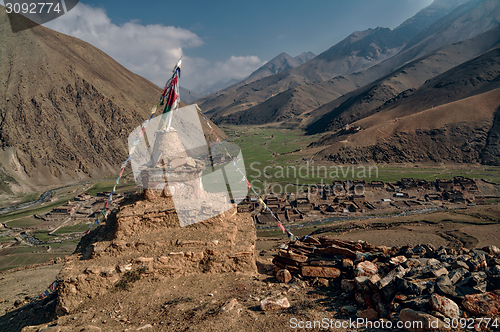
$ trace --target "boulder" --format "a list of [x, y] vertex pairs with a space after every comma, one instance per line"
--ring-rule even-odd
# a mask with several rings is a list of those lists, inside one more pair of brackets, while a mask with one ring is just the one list
[[288, 270], [286, 269], [281, 269], [283, 270], [279, 270], [276, 274], [276, 277], [279, 282], [287, 284], [287, 283], [291, 281], [292, 277], [292, 276]]
[[452, 300], [434, 293], [430, 296], [429, 302], [432, 308], [437, 311], [450, 318], [460, 318], [461, 317], [459, 306]]
[[355, 285], [355, 284], [354, 280], [342, 279], [341, 282], [341, 287], [342, 291], [346, 293], [350, 293], [350, 292], [354, 291]]
[[369, 281], [368, 277], [364, 276], [359, 276], [354, 279], [354, 283], [357, 290], [361, 290], [367, 287], [369, 282]]
[[368, 308], [360, 312], [357, 316], [360, 318], [365, 319], [369, 321], [373, 321], [378, 320], [379, 316], [378, 312], [372, 308]]
[[343, 259], [342, 260], [342, 266], [345, 268], [352, 268], [354, 265], [353, 261], [351, 259], [347, 258]]
[[486, 293], [470, 295], [465, 295], [465, 299], [462, 304], [465, 309], [466, 310], [474, 315], [480, 316], [491, 317], [500, 313], [500, 290], [495, 291]]
[[356, 276], [371, 276], [375, 274], [377, 274], [378, 270], [377, 266], [373, 263], [369, 261], [365, 261], [358, 263], [354, 272]]
[[434, 286], [434, 291], [438, 294], [443, 296], [447, 296], [456, 297], [457, 295], [456, 290], [455, 292], [455, 287], [450, 279], [448, 275], [442, 275], [436, 279]]
[[421, 296], [405, 300], [402, 304], [404, 308], [409, 308], [418, 311], [427, 311], [431, 308], [430, 306], [429, 299], [429, 295], [423, 295], [425, 296]]
[[402, 277], [406, 272], [406, 271], [402, 266], [398, 266], [390, 272], [384, 277], [378, 281], [375, 285], [378, 289], [382, 289], [393, 283], [396, 279], [398, 277]]
[[470, 275], [460, 282], [456, 284], [456, 288], [457, 296], [462, 297], [466, 295], [481, 293], [486, 292], [487, 285], [487, 281], [485, 280], [487, 276], [484, 272], [475, 273]]
[[452, 284], [455, 284], [462, 280], [463, 278], [468, 272], [469, 271], [462, 267], [459, 267], [449, 272], [448, 276]]
[[328, 287], [329, 285], [329, 281], [328, 279], [320, 278], [319, 278], [317, 282], [319, 286], [324, 287]]
[[407, 258], [404, 256], [396, 256], [391, 258], [390, 261], [391, 264], [398, 265], [402, 264], [407, 261]]
[[494, 265], [496, 266], [493, 266], [487, 269], [488, 274], [493, 275], [500, 275], [500, 266], [498, 265]]
[[428, 280], [420, 281], [412, 281], [400, 278], [398, 278], [397, 281], [397, 285], [400, 291], [406, 294], [421, 295], [425, 293], [428, 293], [428, 288], [433, 286], [434, 284], [433, 282]]

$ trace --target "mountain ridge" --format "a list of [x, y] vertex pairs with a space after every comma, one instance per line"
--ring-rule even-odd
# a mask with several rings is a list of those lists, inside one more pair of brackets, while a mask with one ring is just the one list
[[[339, 75], [352, 75], [356, 72], [376, 65], [396, 55], [406, 44], [417, 31], [418, 23], [412, 23], [407, 20], [405, 24], [393, 30], [385, 28], [370, 29], [359, 32], [355, 32], [327, 50], [301, 66], [293, 68], [234, 89], [225, 89], [213, 95], [202, 98], [199, 103], [210, 114], [218, 114], [213, 120], [217, 122], [221, 118], [225, 118], [229, 115], [251, 108], [272, 97], [291, 88], [331, 79]], [[451, 6], [441, 8], [439, 13], [432, 16], [436, 19], [447, 15], [457, 5], [463, 1], [450, 0], [445, 2]], [[413, 17], [426, 16], [424, 9]], [[405, 36], [404, 31], [412, 35]], [[356, 54], [361, 52], [360, 57]]]
[[[452, 12], [442, 19], [448, 24], [442, 26], [440, 33], [434, 32], [431, 37], [387, 60], [372, 66], [360, 72], [339, 76], [330, 80], [298, 85], [293, 85], [288, 89], [280, 93], [267, 97], [263, 103], [256, 100], [268, 90], [252, 91], [252, 95], [246, 95], [247, 103], [237, 99], [230, 105], [222, 110], [218, 109], [209, 112], [216, 123], [255, 124], [272, 123], [279, 119], [294, 122], [293, 126], [306, 126], [310, 124], [301, 124], [301, 114], [311, 114], [311, 108], [321, 108], [323, 103], [327, 108], [328, 102], [336, 106], [331, 109], [339, 106], [337, 98], [354, 91], [379, 80], [394, 71], [394, 68], [399, 68], [430, 53], [420, 54], [429, 42], [434, 47], [443, 41], [442, 35], [448, 35], [454, 24], [448, 17], [456, 17], [456, 13]], [[448, 59], [440, 59], [445, 62], [442, 70], [440, 64], [435, 64], [435, 70], [429, 67], [429, 75], [422, 81], [414, 80], [415, 86], [407, 86], [399, 88], [395, 93], [399, 93], [406, 89], [420, 85], [427, 79], [444, 71], [485, 51], [494, 45], [485, 43], [478, 52], [471, 52], [465, 49], [460, 52], [466, 52], [470, 56], [455, 55], [461, 61], [452, 61], [447, 65]], [[476, 1], [474, 5], [488, 17], [492, 17], [500, 13], [500, 4], [499, 0], [492, 0], [496, 6], [489, 12], [485, 11], [491, 0]], [[473, 24], [483, 23], [482, 29], [476, 31], [481, 31], [490, 26], [490, 22], [486, 22], [480, 18], [468, 19], [474, 15], [474, 11], [466, 11], [461, 18]], [[268, 80], [272, 78], [280, 79], [279, 74], [267, 78]], [[301, 94], [293, 93], [296, 89], [301, 90]], [[318, 96], [318, 91], [324, 91], [323, 96]], [[460, 39], [458, 35], [451, 39]], [[284, 94], [291, 97], [283, 98]], [[268, 116], [275, 113], [276, 117]], [[259, 116], [252, 117], [252, 113]], [[313, 121], [309, 118], [306, 122]], [[455, 9], [460, 12], [460, 8]]]
[[500, 111], [500, 45], [491, 50], [427, 81], [420, 88], [409, 91], [403, 96], [399, 96], [387, 102], [370, 115], [352, 123], [363, 130], [356, 133], [337, 132], [327, 134], [317, 141], [311, 144], [312, 148], [326, 146], [317, 154], [318, 158], [339, 162], [407, 162], [442, 162], [447, 161], [465, 163], [480, 163], [499, 166], [498, 141], [500, 130], [498, 123]]

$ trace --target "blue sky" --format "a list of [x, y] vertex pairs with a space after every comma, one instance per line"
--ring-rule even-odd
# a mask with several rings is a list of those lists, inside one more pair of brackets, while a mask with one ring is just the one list
[[319, 54], [357, 30], [363, 30], [380, 26], [394, 28], [432, 2], [432, 0], [329, 0], [295, 1], [291, 0], [215, 1], [155, 1], [151, 0], [135, 1], [126, 0], [118, 1], [91, 1], [81, 1], [70, 13], [44, 25], [51, 28], [84, 40], [103, 50], [130, 70], [149, 79], [158, 85], [162, 85], [179, 56], [183, 54], [183, 74], [180, 85], [193, 89], [199, 84], [208, 84], [233, 78], [242, 79], [266, 62], [283, 51], [294, 57], [307, 50]]
[[340, 0], [285, 1], [281, 0], [225, 1], [165, 1], [143, 0], [138, 6], [136, 1], [114, 1], [84, 2], [96, 6], [102, 6], [115, 23], [121, 24], [136, 18], [145, 24], [161, 24], [183, 28], [195, 33], [203, 40], [204, 44], [199, 47], [186, 50], [186, 54], [203, 57], [213, 61], [223, 60], [231, 55], [240, 56], [255, 55], [264, 60], [269, 60], [283, 51], [294, 56], [306, 51], [311, 51], [317, 54], [327, 49], [356, 30], [363, 30], [380, 26], [394, 28], [432, 2], [432, 0]]

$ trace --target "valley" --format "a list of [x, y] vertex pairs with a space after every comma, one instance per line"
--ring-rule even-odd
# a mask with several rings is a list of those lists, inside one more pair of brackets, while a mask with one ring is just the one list
[[[326, 318], [332, 325], [361, 318], [380, 323], [421, 321], [443, 323], [450, 319], [500, 317], [500, 0], [438, 0], [390, 28], [381, 26], [350, 32], [321, 52], [276, 53], [265, 63], [255, 56], [231, 56], [229, 63], [214, 62], [213, 78], [200, 80], [194, 91], [181, 87], [181, 75], [191, 75], [206, 64], [202, 58], [182, 51], [212, 41], [204, 36], [161, 54], [178, 60], [165, 89], [136, 74], [142, 67], [124, 67], [117, 57], [112, 57], [91, 44], [40, 25], [14, 33], [9, 24], [31, 24], [23, 15], [0, 13], [0, 282], [0, 330], [20, 332], [63, 331], [289, 331], [293, 319], [316, 320]], [[257, 63], [242, 79], [227, 78], [216, 70], [237, 71], [228, 64]], [[173, 125], [145, 130], [150, 120], [162, 113], [181, 119]], [[199, 109], [189, 120], [178, 115], [184, 106], [195, 103]], [[181, 28], [170, 27], [169, 34], [197, 35]], [[135, 23], [111, 25], [113, 29], [132, 28]], [[427, 331], [401, 327], [393, 331]], [[156, 57], [141, 49], [145, 60]], [[161, 66], [154, 65], [149, 71], [159, 73]], [[365, 324], [357, 330], [372, 331]]]

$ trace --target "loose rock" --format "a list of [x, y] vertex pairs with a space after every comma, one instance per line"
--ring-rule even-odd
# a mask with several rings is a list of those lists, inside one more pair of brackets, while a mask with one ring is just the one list
[[287, 298], [285, 296], [284, 298], [278, 299], [277, 300], [265, 299], [261, 300], [260, 305], [262, 311], [276, 310], [289, 308], [290, 304]]
[[276, 274], [276, 277], [279, 282], [287, 284], [288, 283], [292, 280], [292, 276], [288, 270], [286, 269], [281, 269], [283, 270], [279, 270]]
[[465, 299], [462, 304], [465, 309], [469, 312], [475, 315], [481, 316], [492, 317], [493, 315], [497, 315], [500, 311], [500, 289], [495, 291], [482, 294], [469, 295], [465, 295]]

